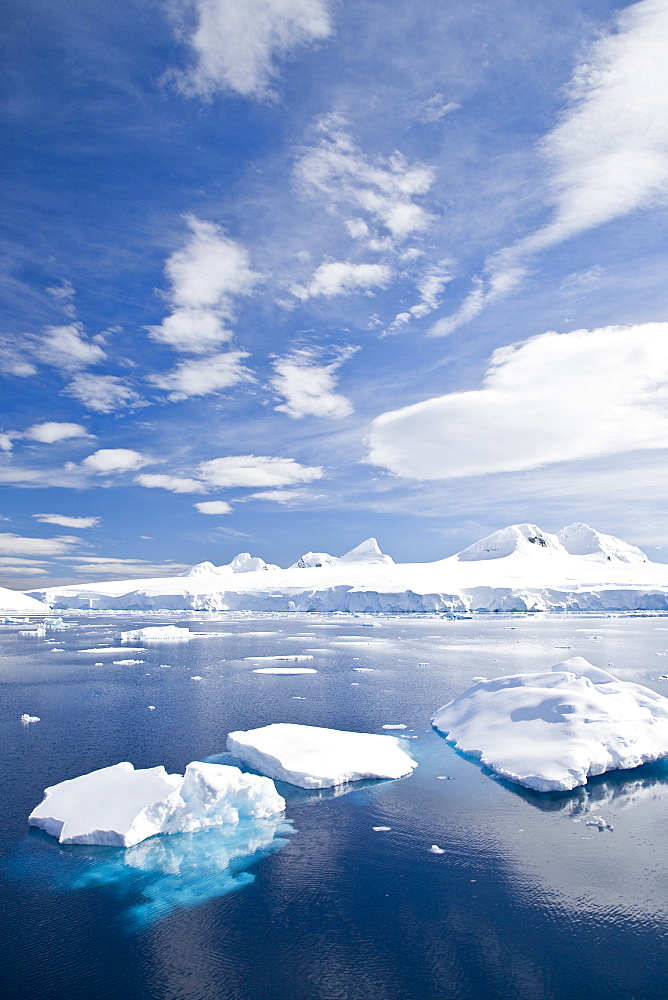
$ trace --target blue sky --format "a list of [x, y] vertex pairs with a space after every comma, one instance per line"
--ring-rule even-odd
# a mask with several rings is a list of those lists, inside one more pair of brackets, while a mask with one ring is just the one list
[[339, 554], [373, 533], [397, 561], [440, 559], [504, 524], [529, 520], [550, 531], [579, 520], [643, 546], [656, 559], [668, 561], [666, 450], [668, 446], [668, 287], [666, 282], [668, 154], [668, 0], [629, 4], [599, 0], [440, 2], [385, 0], [126, 0], [49, 5], [22, 0], [7, 13], [2, 31], [3, 249], [0, 365], [4, 400], [0, 441], [0, 584], [21, 589], [74, 580], [169, 575], [206, 558], [220, 565], [243, 549], [285, 566], [309, 549]]

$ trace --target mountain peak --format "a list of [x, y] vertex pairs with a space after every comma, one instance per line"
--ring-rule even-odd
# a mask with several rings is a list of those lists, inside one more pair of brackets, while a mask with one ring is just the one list
[[530, 555], [563, 553], [563, 547], [557, 536], [543, 531], [536, 524], [520, 523], [498, 530], [469, 546], [457, 554], [460, 561], [472, 561], [504, 558], [516, 552], [526, 555]]
[[597, 555], [607, 561], [627, 563], [642, 563], [648, 561], [646, 554], [639, 548], [612, 535], [599, 532], [584, 523], [574, 523], [560, 530], [556, 536], [569, 554], [574, 555]]
[[340, 562], [357, 563], [381, 563], [390, 564], [394, 562], [390, 556], [383, 554], [375, 537], [370, 537], [340, 557]]

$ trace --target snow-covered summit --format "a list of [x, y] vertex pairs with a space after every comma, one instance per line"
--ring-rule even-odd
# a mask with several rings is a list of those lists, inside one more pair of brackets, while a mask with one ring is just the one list
[[469, 546], [456, 555], [460, 561], [472, 561], [504, 558], [516, 552], [525, 555], [564, 553], [564, 548], [557, 535], [544, 532], [534, 524], [521, 523], [498, 530]]
[[561, 544], [570, 555], [596, 555], [608, 561], [614, 561], [626, 563], [644, 563], [648, 561], [646, 554], [639, 548], [612, 535], [601, 533], [583, 523], [575, 523], [560, 530], [556, 535]]
[[315, 552], [309, 551], [301, 556], [298, 561], [291, 565], [290, 569], [298, 569], [316, 568], [329, 565], [333, 565], [337, 563], [338, 559], [328, 553], [322, 552]]
[[370, 537], [340, 557], [340, 562], [349, 563], [358, 563], [371, 564], [369, 563], [393, 564], [393, 560], [389, 555], [383, 554], [375, 537]]
[[276, 570], [281, 568], [274, 564], [269, 564], [259, 557], [253, 557], [247, 552], [243, 552], [234, 557], [230, 564], [230, 567], [233, 573], [244, 573], [262, 571]]

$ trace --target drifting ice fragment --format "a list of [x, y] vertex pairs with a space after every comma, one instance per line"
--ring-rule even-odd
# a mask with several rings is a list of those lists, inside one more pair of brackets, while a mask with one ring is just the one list
[[255, 669], [251, 672], [258, 674], [285, 675], [295, 675], [314, 674], [318, 672], [316, 669], [312, 668], [288, 667], [264, 667]]
[[616, 769], [629, 769], [651, 761], [668, 757], [668, 699], [641, 685], [622, 681], [578, 656], [557, 664], [549, 672], [512, 675], [479, 682], [439, 710], [431, 723], [460, 749], [479, 758], [485, 765], [502, 777], [538, 791], [565, 791], [585, 784], [589, 776]]
[[285, 803], [269, 778], [243, 773], [233, 766], [195, 762], [188, 765], [184, 775], [168, 774], [162, 766], [136, 771], [131, 763], [123, 762], [58, 784], [45, 789], [45, 797], [29, 816], [28, 822], [67, 844], [95, 844], [130, 847], [159, 833], [196, 832], [225, 824], [236, 824], [241, 817], [263, 819], [283, 811]]
[[236, 756], [258, 770], [272, 777], [306, 788], [325, 788], [367, 778], [399, 778], [411, 772], [417, 765], [399, 740], [394, 737], [344, 731], [304, 725], [280, 723], [253, 730], [229, 733], [226, 747]]
[[114, 637], [114, 641], [128, 642], [163, 641], [182, 641], [191, 639], [195, 635], [187, 628], [182, 628], [172, 625], [166, 626], [151, 626], [130, 631], [121, 632]]
[[25, 713], [21, 715], [21, 721], [25, 726], [31, 723], [35, 723], [41, 721], [40, 717], [34, 716]]

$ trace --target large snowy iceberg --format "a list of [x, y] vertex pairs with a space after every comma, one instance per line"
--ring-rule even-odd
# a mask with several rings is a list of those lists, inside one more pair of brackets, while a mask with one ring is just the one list
[[668, 699], [641, 685], [621, 681], [578, 655], [554, 666], [548, 672], [511, 675], [478, 682], [439, 710], [431, 723], [463, 752], [476, 756], [488, 767], [503, 777], [537, 791], [563, 791], [584, 785], [589, 777], [616, 769], [627, 769], [668, 756]]
[[119, 633], [114, 637], [114, 641], [126, 642], [161, 641], [186, 641], [193, 638], [193, 634], [188, 628], [171, 625], [164, 626], [150, 626], [129, 631], [123, 631]]
[[197, 832], [226, 824], [235, 824], [242, 818], [265, 819], [283, 811], [285, 803], [270, 779], [244, 773], [238, 768], [227, 765], [193, 762], [188, 765], [184, 775], [168, 774], [162, 766], [136, 771], [130, 762], [122, 762], [45, 788], [44, 800], [30, 814], [28, 821], [66, 844], [95, 844], [130, 847], [159, 833]]
[[405, 749], [402, 740], [394, 737], [344, 731], [298, 724], [277, 723], [253, 730], [232, 732], [227, 739], [227, 749], [249, 765], [269, 776], [305, 788], [326, 788], [362, 779], [385, 778], [390, 779], [402, 777], [416, 768], [416, 763]]

